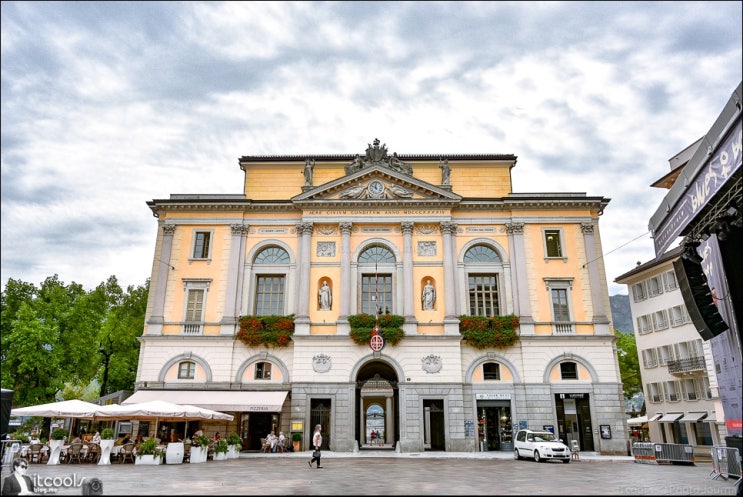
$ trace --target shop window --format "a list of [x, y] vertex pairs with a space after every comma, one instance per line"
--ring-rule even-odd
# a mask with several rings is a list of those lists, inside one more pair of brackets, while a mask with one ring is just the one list
[[560, 364], [561, 378], [564, 380], [573, 380], [578, 379], [578, 370], [576, 362], [562, 362]]
[[483, 364], [483, 376], [484, 380], [500, 380], [500, 368], [498, 363], [487, 363]]
[[271, 380], [271, 363], [267, 362], [258, 362], [255, 367], [255, 379], [259, 380], [260, 379], [267, 380]]
[[181, 379], [191, 379], [191, 380], [195, 378], [195, 374], [196, 364], [191, 361], [184, 361], [179, 363], [178, 372], [178, 378]]

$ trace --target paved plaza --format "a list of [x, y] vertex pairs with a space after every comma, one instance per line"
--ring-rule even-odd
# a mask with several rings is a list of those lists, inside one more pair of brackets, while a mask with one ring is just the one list
[[[82, 479], [98, 478], [103, 495], [453, 495], [735, 495], [735, 480], [710, 477], [711, 462], [698, 462], [695, 466], [638, 464], [629, 456], [606, 457], [584, 452], [580, 460], [565, 464], [555, 461], [536, 463], [528, 460], [514, 461], [512, 454], [503, 452], [456, 453], [434, 452], [398, 454], [390, 452], [335, 453], [324, 451], [322, 461], [323, 469], [309, 469], [309, 452], [280, 454], [241, 454], [240, 459], [193, 464], [149, 466], [129, 464], [95, 465], [61, 465], [31, 464], [27, 473], [39, 482], [57, 485], [39, 489], [63, 495], [83, 495]], [[10, 467], [3, 466], [2, 477], [8, 476]]]

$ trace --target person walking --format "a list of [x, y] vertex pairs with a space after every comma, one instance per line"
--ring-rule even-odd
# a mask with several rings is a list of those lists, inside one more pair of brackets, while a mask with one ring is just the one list
[[322, 444], [322, 436], [321, 434], [322, 428], [320, 424], [317, 424], [314, 431], [313, 438], [313, 442], [314, 450], [312, 459], [307, 463], [311, 469], [313, 462], [317, 461], [317, 469], [322, 469], [321, 462], [321, 455], [320, 448]]

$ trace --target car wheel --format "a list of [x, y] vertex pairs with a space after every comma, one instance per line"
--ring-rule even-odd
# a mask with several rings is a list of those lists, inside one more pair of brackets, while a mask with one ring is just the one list
[[534, 453], [533, 457], [535, 462], [541, 462], [543, 461], [540, 456], [539, 452], [535, 450]]
[[565, 464], [566, 464], [570, 463], [570, 459], [564, 459], [561, 461]]
[[514, 451], [514, 459], [516, 460], [520, 460], [522, 459], [517, 448], [515, 448]]

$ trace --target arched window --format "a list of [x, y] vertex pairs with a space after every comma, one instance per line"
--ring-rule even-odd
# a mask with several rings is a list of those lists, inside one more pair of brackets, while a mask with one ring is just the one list
[[191, 361], [184, 361], [179, 363], [178, 368], [178, 379], [195, 379], [195, 374], [196, 364]]
[[255, 257], [253, 262], [256, 267], [255, 283], [255, 302], [254, 311], [255, 315], [284, 315], [285, 311], [286, 277], [290, 260], [289, 254], [282, 247], [270, 246], [260, 251]]
[[361, 273], [361, 312], [373, 315], [377, 312], [387, 314], [393, 313], [393, 273], [395, 269], [395, 256], [390, 250], [381, 245], [372, 245], [364, 250], [358, 257], [358, 262]]
[[502, 260], [494, 249], [486, 245], [478, 244], [468, 249], [463, 258], [467, 279], [468, 314], [474, 316], [495, 316], [500, 314], [500, 304], [499, 277], [502, 273]]

